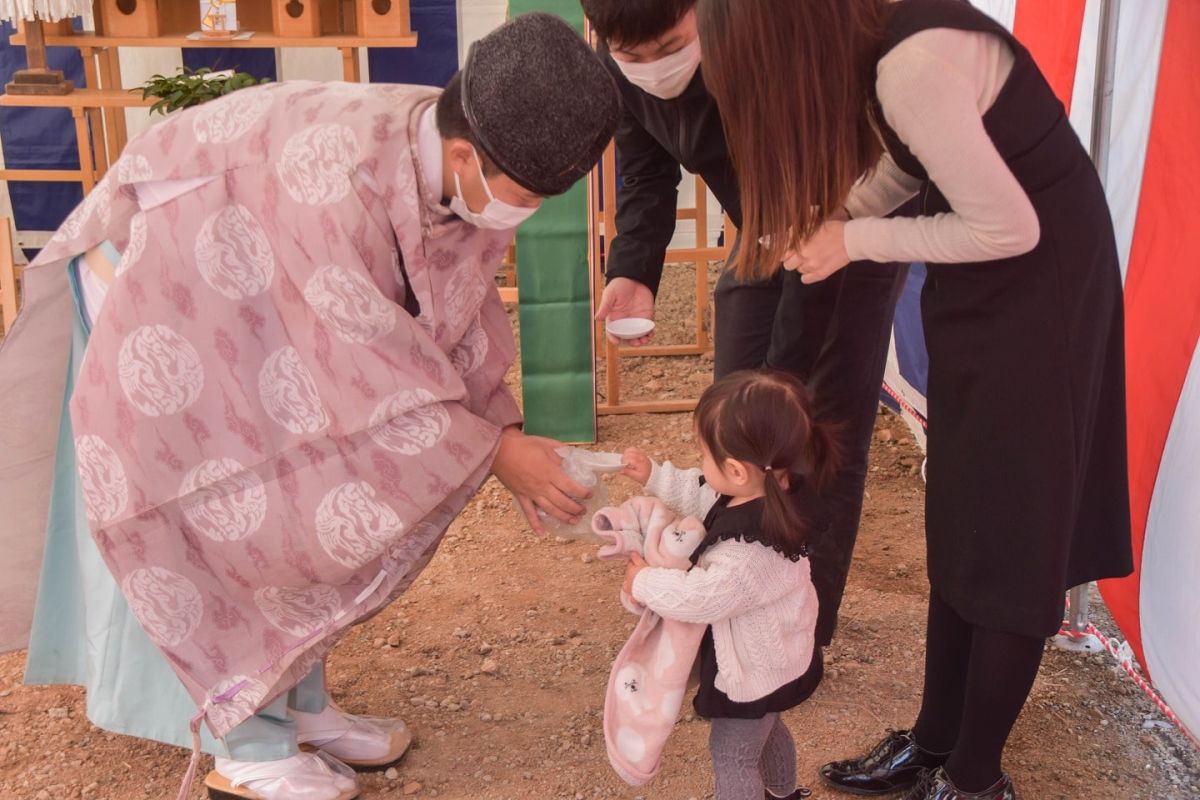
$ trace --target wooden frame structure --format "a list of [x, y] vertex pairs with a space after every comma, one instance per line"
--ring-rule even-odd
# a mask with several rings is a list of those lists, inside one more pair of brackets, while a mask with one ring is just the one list
[[[114, 89], [78, 89], [66, 95], [20, 95], [6, 94], [0, 97], [0, 107], [30, 107], [65, 108], [70, 110], [75, 123], [80, 168], [76, 170], [33, 170], [0, 169], [0, 179], [5, 180], [64, 182], [81, 182], [85, 196], [104, 175], [110, 164], [116, 161], [125, 142], [126, 136], [123, 114], [112, 112], [129, 107], [148, 107], [154, 102], [153, 98], [144, 101], [140, 95]], [[119, 127], [115, 124], [101, 126], [101, 117], [109, 114], [120, 121]]]
[[[731, 220], [725, 214], [724, 245], [709, 245], [707, 186], [698, 175], [695, 179], [695, 207], [677, 210], [677, 220], [695, 220], [695, 246], [667, 250], [664, 264], [692, 263], [695, 268], [695, 338], [692, 343], [672, 345], [653, 345], [638, 347], [618, 346], [609, 342], [602, 322], [597, 322], [595, 328], [596, 349], [604, 348], [606, 401], [598, 405], [598, 414], [668, 413], [694, 410], [698, 399], [674, 400], [621, 401], [620, 359], [635, 357], [690, 356], [703, 354], [712, 350], [711, 334], [707, 326], [710, 306], [709, 261], [725, 260], [729, 257], [735, 233]], [[616, 233], [616, 201], [617, 179], [615, 146], [610, 144], [591, 180], [591, 212], [592, 250], [593, 309], [598, 303], [604, 287], [604, 259], [607, 253], [607, 244]]]
[[497, 277], [503, 279], [504, 285], [497, 287], [502, 301], [507, 304], [517, 304], [519, 300], [518, 287], [516, 273], [516, 248], [514, 243], [509, 246], [500, 267], [497, 272]]
[[[416, 47], [419, 36], [408, 27], [408, 0], [398, 0], [390, 14], [396, 17], [396, 35], [364, 35], [337, 33], [322, 33], [315, 36], [279, 35], [270, 32], [270, 10], [264, 6], [258, 10], [267, 30], [247, 38], [193, 38], [194, 34], [177, 31], [158, 36], [107, 35], [102, 32], [73, 33], [68, 23], [46, 26], [45, 42], [49, 46], [75, 47], [81, 54], [86, 88], [64, 95], [0, 95], [0, 107], [52, 107], [69, 109], [74, 117], [80, 160], [80, 170], [0, 170], [0, 180], [81, 182], [85, 194], [102, 178], [109, 166], [116, 161], [128, 140], [124, 110], [129, 107], [148, 106], [154, 102], [123, 88], [118, 53], [119, 48], [173, 47], [186, 48], [337, 48], [342, 54], [344, 80], [350, 82], [361, 82], [359, 49], [365, 47]], [[11, 39], [14, 46], [27, 44], [23, 31]], [[198, 6], [188, 5], [188, 17], [197, 17]], [[359, 0], [358, 5], [368, 4], [371, 0]]]
[[6, 333], [13, 326], [18, 310], [18, 293], [19, 273], [14, 257], [11, 221], [6, 217], [0, 217], [0, 311], [3, 317], [3, 325], [0, 329], [0, 334]]

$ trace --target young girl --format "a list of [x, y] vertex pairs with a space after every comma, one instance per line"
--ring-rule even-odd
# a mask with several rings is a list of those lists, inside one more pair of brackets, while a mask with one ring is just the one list
[[816, 492], [834, 472], [837, 451], [829, 429], [812, 419], [808, 392], [798, 379], [784, 371], [739, 371], [713, 384], [701, 397], [695, 415], [695, 431], [702, 455], [702, 468], [681, 471], [670, 464], [657, 465], [636, 448], [625, 452], [625, 473], [678, 512], [703, 517], [707, 535], [692, 557], [694, 566], [689, 572], [649, 567], [635, 554], [626, 573], [625, 590], [629, 595], [664, 618], [708, 624], [699, 655], [700, 686], [693, 705], [697, 713], [712, 720], [710, 739], [718, 800], [806, 797], [808, 789], [797, 789], [795, 746], [780, 714], [810, 697], [823, 673], [820, 649], [813, 645], [818, 602], [810, 572], [807, 537], [829, 524]]

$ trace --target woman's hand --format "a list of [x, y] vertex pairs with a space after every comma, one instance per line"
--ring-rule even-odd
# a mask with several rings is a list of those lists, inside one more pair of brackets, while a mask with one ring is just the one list
[[845, 221], [833, 219], [827, 222], [797, 250], [787, 251], [782, 265], [787, 269], [799, 272], [803, 283], [808, 284], [818, 282], [829, 277], [848, 264], [850, 260], [846, 251], [844, 236]]
[[567, 524], [575, 524], [586, 509], [572, 498], [584, 499], [590, 497], [591, 491], [568, 478], [562, 468], [562, 458], [554, 451], [564, 445], [551, 439], [527, 435], [514, 427], [505, 430], [501, 437], [499, 449], [492, 465], [492, 471], [505, 487], [513, 494], [531, 527], [538, 533], [545, 533], [537, 509]]
[[633, 584], [636, 577], [640, 571], [648, 566], [640, 553], [632, 552], [627, 567], [624, 583], [622, 588], [626, 595], [633, 598]]
[[644, 452], [637, 448], [629, 448], [623, 453], [621, 474], [632, 479], [640, 485], [644, 486], [650, 478], [652, 471], [652, 463], [650, 459]]

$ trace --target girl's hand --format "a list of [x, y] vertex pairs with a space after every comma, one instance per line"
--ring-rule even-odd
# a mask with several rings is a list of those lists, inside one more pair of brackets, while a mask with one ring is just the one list
[[626, 595], [633, 598], [633, 583], [638, 573], [648, 566], [640, 553], [633, 552], [630, 557], [626, 572], [624, 583], [622, 588]]
[[624, 452], [622, 460], [623, 466], [620, 474], [630, 478], [643, 486], [649, 481], [652, 471], [652, 462], [644, 452], [637, 448], [629, 448]]
[[562, 458], [554, 451], [564, 445], [551, 439], [527, 435], [516, 428], [508, 428], [501, 436], [499, 449], [492, 465], [492, 472], [515, 497], [531, 527], [538, 533], [545, 533], [537, 512], [537, 508], [566, 524], [575, 524], [586, 509], [572, 498], [589, 498], [592, 492], [567, 477], [562, 468]]
[[827, 222], [797, 250], [787, 251], [782, 265], [787, 269], [800, 272], [802, 283], [808, 284], [818, 282], [829, 277], [847, 265], [850, 261], [846, 250], [844, 236], [845, 221], [832, 220]]

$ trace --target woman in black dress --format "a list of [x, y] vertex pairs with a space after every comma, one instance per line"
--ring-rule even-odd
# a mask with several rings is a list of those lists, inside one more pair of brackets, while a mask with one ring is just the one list
[[[909, 800], [1016, 797], [1000, 752], [1035, 680], [1045, 640], [1060, 628], [1065, 590], [1074, 585], [1131, 572], [1126, 464], [1122, 288], [1111, 220], [1100, 182], [1066, 115], [1027, 50], [1003, 28], [962, 0], [698, 0], [704, 77], [719, 104], [741, 184], [744, 241], [763, 243], [759, 254], [745, 250], [738, 269], [748, 274], [781, 262], [816, 282], [858, 259], [928, 263], [921, 308], [929, 357], [929, 457], [926, 518], [930, 595], [924, 695], [913, 729], [890, 734], [865, 757], [827, 764], [821, 775], [836, 787], [863, 794], [886, 794], [909, 788]], [[881, 218], [917, 194], [921, 217]]]

